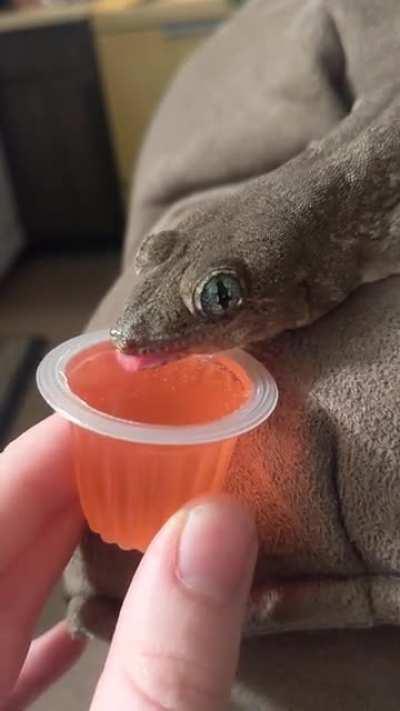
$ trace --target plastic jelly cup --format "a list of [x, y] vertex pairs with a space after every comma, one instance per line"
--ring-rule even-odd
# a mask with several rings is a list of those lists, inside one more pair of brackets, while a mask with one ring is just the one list
[[[262, 364], [244, 351], [237, 349], [211, 355], [191, 356], [199, 359], [203, 377], [221, 367], [221, 378], [227, 382], [219, 395], [218, 375], [212, 382], [212, 401], [218, 396], [222, 399], [209, 422], [204, 420], [205, 410], [198, 416], [202, 421], [196, 424], [195, 394], [204, 391], [202, 383], [196, 382], [166, 402], [163, 381], [158, 373], [160, 388], [153, 391], [152, 408], [162, 420], [162, 414], [172, 412], [178, 424], [155, 423], [145, 414], [142, 422], [140, 408], [146, 413], [149, 405], [144, 383], [135, 379], [136, 375], [116, 368], [117, 355], [108, 342], [108, 332], [103, 331], [83, 335], [65, 342], [48, 353], [37, 369], [37, 383], [41, 394], [51, 407], [71, 423], [76, 479], [82, 508], [90, 528], [99, 534], [105, 542], [118, 544], [122, 549], [144, 551], [155, 534], [169, 517], [192, 498], [223, 490], [231, 458], [237, 438], [258, 426], [270, 416], [277, 404], [278, 392], [275, 381]], [[243, 389], [242, 403], [232, 411], [216, 419], [215, 412], [226, 410], [226, 400], [230, 400], [229, 377]], [[131, 393], [136, 399], [134, 418], [120, 416], [118, 398], [124, 399]], [[95, 369], [101, 365], [105, 374], [108, 362], [117, 379], [112, 387], [103, 384], [101, 375]], [[80, 366], [83, 370], [79, 371], [85, 385], [85, 400], [74, 392], [74, 374]], [[181, 424], [180, 418], [189, 412], [191, 424]], [[147, 384], [153, 376], [152, 369], [146, 371]], [[140, 395], [135, 390], [135, 382], [143, 388]], [[182, 369], [178, 360], [175, 364], [175, 374]]]

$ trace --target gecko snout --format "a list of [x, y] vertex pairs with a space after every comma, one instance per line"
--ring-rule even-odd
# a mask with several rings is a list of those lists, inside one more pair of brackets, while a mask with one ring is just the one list
[[121, 329], [117, 327], [111, 328], [109, 333], [111, 342], [115, 345], [118, 350], [122, 352], [127, 352], [129, 349], [129, 344], [130, 346], [129, 340], [123, 333]]

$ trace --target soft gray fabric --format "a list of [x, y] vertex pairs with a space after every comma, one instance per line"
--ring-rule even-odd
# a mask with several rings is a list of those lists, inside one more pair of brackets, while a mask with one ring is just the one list
[[400, 703], [399, 642], [398, 632], [393, 629], [366, 630], [284, 635], [252, 640], [244, 645], [239, 671], [239, 683], [233, 694], [235, 701], [230, 708], [234, 711], [398, 711]]
[[[290, 203], [304, 205], [304, 214], [319, 205], [322, 225], [327, 191], [318, 203], [318, 180], [309, 206], [306, 181], [297, 170], [310, 155], [322, 156], [321, 183], [324, 190], [341, 161], [350, 156], [348, 184], [368, 186], [351, 216], [355, 231], [369, 209], [371, 237], [377, 234], [383, 245], [383, 260], [393, 254], [393, 272], [397, 269], [399, 237], [399, 125], [400, 7], [395, 0], [252, 0], [193, 57], [172, 85], [153, 121], [137, 171], [126, 244], [124, 272], [94, 317], [90, 327], [112, 326], [132, 290], [132, 261], [143, 235], [171, 228], [213, 207], [214, 213], [234, 191], [242, 200], [247, 180], [282, 167], [265, 178], [267, 188], [277, 180]], [[400, 320], [399, 277], [361, 286], [336, 309], [309, 327], [285, 333], [257, 353], [277, 377], [281, 398], [277, 412], [262, 429], [240, 440], [232, 464], [228, 488], [253, 504], [259, 525], [261, 552], [245, 633], [251, 636], [281, 631], [400, 624]], [[301, 711], [314, 708], [388, 711], [398, 707], [395, 671], [398, 634], [394, 629], [371, 632], [300, 634], [248, 641], [245, 646], [240, 674], [244, 685], [237, 708], [268, 711]], [[138, 556], [119, 552], [89, 533], [70, 567], [67, 581], [74, 624], [85, 623], [108, 634]], [[390, 201], [381, 200], [382, 174], [390, 162]], [[328, 207], [333, 215], [347, 197], [342, 186]], [[324, 230], [314, 260], [324, 259]], [[337, 239], [342, 238], [343, 222], [337, 222]], [[373, 280], [385, 271], [378, 262]], [[86, 601], [97, 596], [96, 609]], [[252, 221], [251, 200], [246, 220]], [[369, 665], [362, 676], [361, 664]]]
[[179, 198], [217, 186], [225, 186], [272, 170], [303, 150], [312, 141], [323, 137], [343, 119], [354, 101], [373, 97], [388, 86], [392, 90], [398, 82], [400, 16], [397, 0], [252, 0], [201, 49], [178, 75], [162, 103], [150, 129], [136, 172], [126, 247], [126, 265], [143, 236]]

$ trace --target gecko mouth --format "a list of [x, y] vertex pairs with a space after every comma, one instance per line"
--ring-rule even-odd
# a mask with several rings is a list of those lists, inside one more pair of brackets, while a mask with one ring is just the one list
[[115, 345], [117, 350], [117, 358], [122, 367], [130, 372], [134, 372], [146, 368], [151, 368], [163, 365], [176, 360], [184, 358], [191, 354], [203, 352], [212, 353], [217, 349], [204, 343], [204, 339], [200, 337], [191, 337], [190, 340], [178, 339], [172, 340], [168, 342], [163, 341], [155, 342], [146, 346], [141, 346], [131, 341], [124, 340], [119, 333], [111, 330], [110, 335], [112, 341]]
[[154, 368], [182, 358], [185, 354], [181, 352], [168, 349], [163, 349], [162, 351], [137, 354], [117, 351], [117, 360], [124, 370], [131, 372], [135, 372], [147, 368]]
[[169, 343], [156, 343], [146, 347], [141, 347], [131, 343], [124, 344], [116, 343], [117, 353], [117, 360], [124, 369], [130, 372], [135, 372], [147, 368], [154, 368], [183, 358], [194, 352], [198, 352], [201, 349], [192, 344], [184, 343], [177, 341]]

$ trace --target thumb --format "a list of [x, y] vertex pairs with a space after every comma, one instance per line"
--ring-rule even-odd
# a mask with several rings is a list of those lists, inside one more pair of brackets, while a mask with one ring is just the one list
[[96, 691], [91, 711], [106, 711], [114, 707], [121, 711], [154, 711], [158, 709], [173, 709], [177, 711], [215, 711], [225, 708], [237, 665], [243, 619], [255, 563], [257, 547], [254, 523], [240, 505], [226, 498], [198, 502], [176, 514], [163, 528], [151, 545], [143, 559], [124, 602], [106, 665]]

